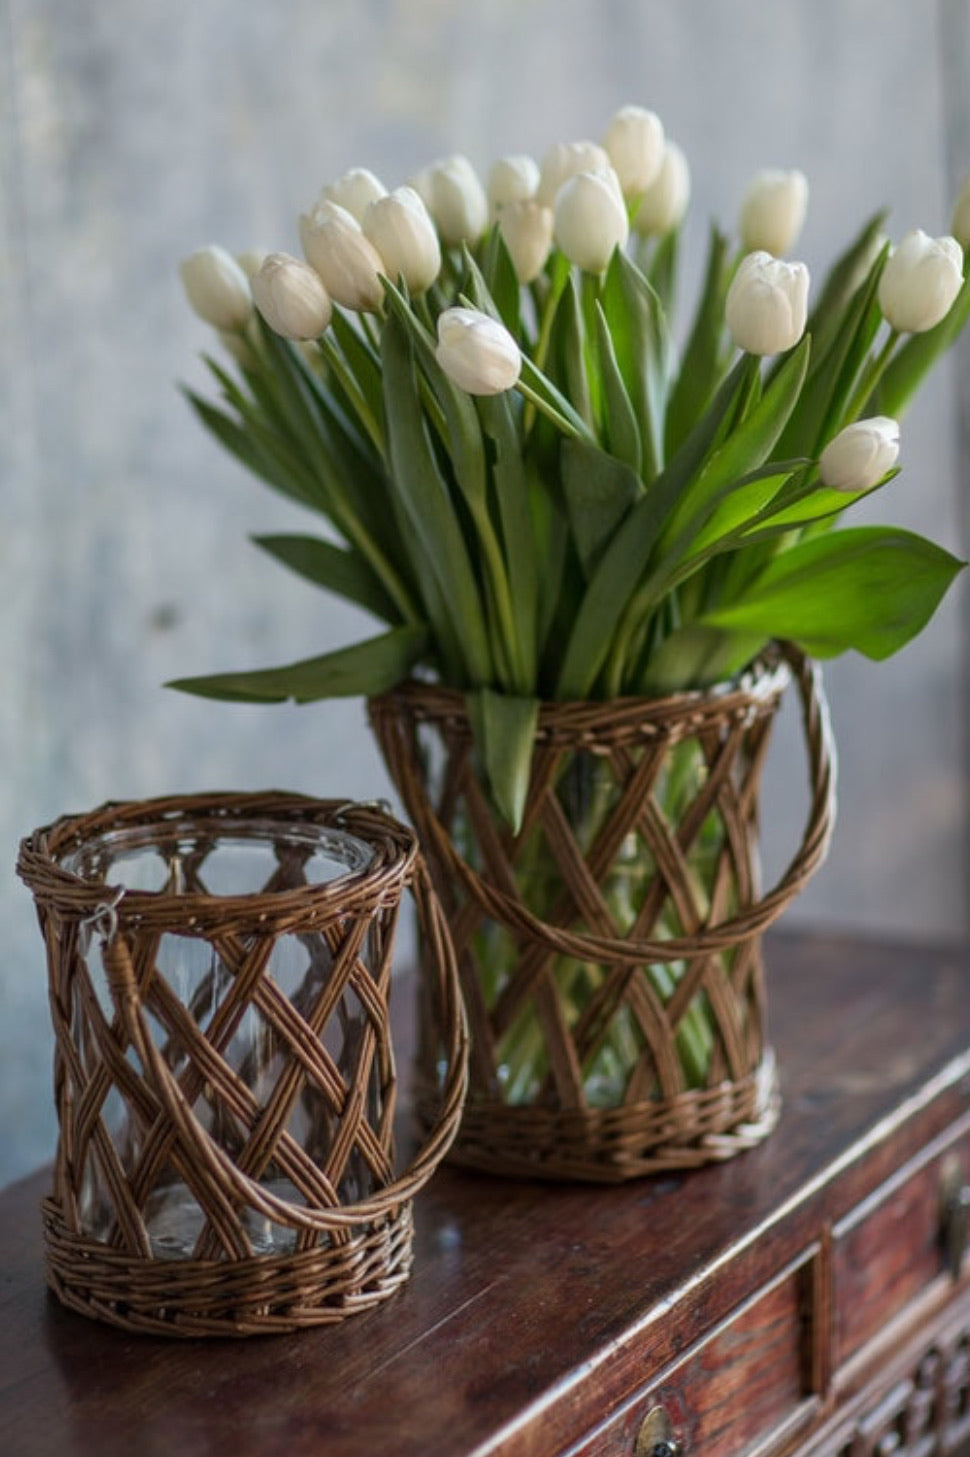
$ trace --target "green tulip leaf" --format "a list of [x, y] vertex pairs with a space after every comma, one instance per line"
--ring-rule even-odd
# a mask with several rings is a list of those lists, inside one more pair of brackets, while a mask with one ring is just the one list
[[190, 389], [184, 388], [183, 393], [204, 426], [224, 448], [237, 458], [244, 467], [282, 494], [304, 505], [309, 504], [307, 490], [298, 483], [300, 474], [299, 469], [293, 472], [274, 458], [258, 438], [258, 427], [253, 420], [242, 425], [228, 414], [210, 403]]
[[964, 564], [939, 547], [914, 534], [894, 528], [859, 527], [809, 539], [779, 554], [733, 601], [703, 615], [699, 624], [755, 635], [792, 639], [818, 657], [830, 657], [852, 648], [880, 661], [897, 651], [927, 624], [948, 586]]
[[660, 550], [668, 549], [673, 542], [690, 537], [706, 521], [713, 503], [719, 500], [725, 489], [744, 479], [749, 479], [768, 457], [795, 407], [806, 373], [810, 350], [810, 340], [806, 335], [787, 358], [784, 365], [756, 403], [711, 457], [702, 471], [684, 490], [664, 529]]
[[418, 362], [443, 412], [452, 463], [456, 478], [473, 512], [477, 512], [485, 504], [486, 474], [480, 427], [472, 397], [454, 384], [441, 368], [436, 359], [434, 339], [416, 317], [402, 294], [392, 285], [385, 281], [388, 306], [409, 338]]
[[[815, 361], [824, 359], [842, 329], [845, 312], [853, 298], [871, 278], [880, 253], [880, 241], [887, 216], [886, 210], [881, 210], [866, 222], [859, 234], [828, 270], [816, 303], [809, 314], [807, 330], [813, 337]], [[863, 276], [868, 261], [870, 266]]]
[[547, 360], [547, 372], [552, 382], [561, 389], [578, 415], [592, 431], [594, 420], [594, 409], [587, 366], [585, 329], [576, 278], [571, 274], [558, 300], [551, 327]]
[[718, 386], [721, 374], [721, 354], [724, 329], [724, 307], [730, 275], [730, 266], [727, 239], [715, 228], [711, 228], [704, 284], [694, 321], [670, 396], [666, 418], [666, 449], [669, 456], [677, 450], [704, 413]]
[[639, 690], [644, 695], [659, 696], [692, 689], [709, 687], [728, 680], [756, 656], [770, 639], [768, 635], [748, 633], [692, 624], [674, 631], [649, 656]]
[[[515, 632], [527, 682], [534, 683], [537, 663], [540, 565], [523, 454], [519, 421], [508, 393], [480, 397], [476, 402], [484, 431], [494, 446], [492, 477], [500, 524], [503, 560], [510, 593]], [[543, 570], [548, 570], [548, 562], [543, 561]]]
[[664, 459], [664, 416], [666, 408], [671, 349], [666, 320], [660, 300], [643, 274], [625, 254], [616, 248], [604, 278], [601, 300], [620, 373], [633, 407], [639, 431], [643, 458], [643, 477], [648, 482], [661, 471]]
[[331, 327], [350, 370], [368, 406], [375, 417], [380, 420], [382, 409], [382, 388], [379, 356], [354, 323], [341, 309], [335, 308], [332, 316]]
[[507, 245], [498, 225], [493, 225], [486, 242], [482, 270], [484, 286], [501, 320], [517, 341], [522, 342], [523, 331], [521, 311], [521, 287]]
[[[725, 538], [734, 538], [744, 531], [745, 526], [761, 518], [788, 483], [801, 477], [808, 462], [801, 460], [781, 463], [772, 463], [723, 488], [714, 499], [710, 513], [703, 525], [690, 535], [685, 544], [689, 558], [700, 555]], [[848, 503], [843, 495], [843, 505]]]
[[485, 689], [465, 695], [481, 752], [487, 779], [495, 805], [516, 834], [520, 830], [526, 803], [539, 705], [536, 698], [511, 696]]
[[609, 328], [601, 306], [597, 301], [595, 313], [597, 350], [602, 382], [602, 394], [609, 453], [627, 466], [639, 476], [642, 465], [642, 445], [635, 413], [618, 365]]
[[882, 320], [877, 298], [879, 280], [888, 252], [888, 243], [880, 253], [863, 284], [858, 288], [845, 313], [833, 322], [825, 355], [820, 355], [817, 341], [813, 335], [812, 362], [799, 399], [781, 439], [780, 449], [785, 452], [817, 456], [828, 442], [847, 422], [854, 386], [866, 364], [871, 347]]
[[309, 659], [273, 669], [237, 672], [175, 680], [165, 686], [198, 696], [229, 701], [272, 703], [290, 699], [302, 703], [333, 697], [374, 695], [388, 690], [404, 679], [427, 650], [431, 636], [424, 626], [396, 627], [377, 637]]
[[253, 536], [254, 543], [298, 575], [359, 605], [388, 623], [395, 624], [401, 622], [401, 614], [393, 601], [364, 559], [354, 550], [340, 547], [319, 537], [297, 534]]
[[751, 374], [758, 371], [758, 360], [744, 354], [720, 387], [710, 405], [661, 475], [654, 480], [629, 512], [604, 549], [576, 611], [571, 616], [568, 638], [556, 681], [557, 698], [587, 698], [606, 657], [619, 622], [646, 569], [647, 561], [667, 520], [695, 473], [702, 469]]
[[643, 493], [642, 483], [636, 473], [626, 464], [585, 441], [564, 440], [561, 448], [562, 486], [575, 545], [585, 573], [589, 577], [603, 551], [634, 503]]
[[427, 433], [410, 341], [402, 323], [393, 314], [384, 323], [382, 346], [385, 413], [393, 479], [412, 530], [423, 551], [426, 571], [430, 571], [439, 588], [445, 614], [433, 623], [445, 642], [454, 641], [456, 628], [465, 669], [473, 682], [488, 682], [492, 675], [491, 657], [480, 595], [461, 527]]
[[760, 539], [769, 532], [773, 535], [833, 520], [839, 515], [859, 501], [881, 489], [899, 474], [899, 468], [895, 467], [873, 486], [857, 492], [838, 491], [824, 485], [816, 478], [814, 483], [805, 483], [803, 475], [793, 477], [788, 487], [783, 488], [742, 535], [743, 542]]
[[672, 317], [675, 300], [681, 237], [681, 230], [678, 225], [659, 239], [654, 250], [648, 267], [643, 270], [656, 294], [667, 317]]

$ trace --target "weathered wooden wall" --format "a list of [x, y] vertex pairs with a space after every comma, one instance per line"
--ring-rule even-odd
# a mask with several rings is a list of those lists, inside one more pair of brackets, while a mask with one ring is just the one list
[[[387, 790], [357, 702], [300, 709], [223, 707], [170, 694], [158, 685], [174, 675], [285, 660], [352, 638], [354, 612], [291, 580], [246, 544], [248, 532], [284, 529], [297, 519], [218, 452], [189, 416], [174, 384], [203, 379], [194, 357], [209, 339], [181, 301], [177, 259], [205, 241], [296, 249], [295, 218], [325, 179], [358, 162], [396, 183], [429, 158], [461, 148], [483, 168], [505, 150], [541, 151], [555, 138], [599, 134], [615, 106], [632, 99], [656, 108], [692, 160], [695, 199], [687, 255], [696, 275], [709, 214], [729, 220], [748, 175], [760, 165], [800, 165], [812, 180], [812, 208], [799, 253], [818, 270], [866, 213], [889, 201], [894, 233], [918, 225], [944, 232], [956, 183], [970, 166], [967, 102], [970, 8], [966, 0], [786, 0], [489, 0], [286, 0], [247, 8], [227, 0], [0, 0], [0, 579], [0, 918], [0, 1181], [41, 1160], [53, 1147], [44, 966], [29, 899], [11, 869], [19, 834], [65, 810], [173, 789], [278, 785], [365, 797]], [[968, 922], [967, 596], [954, 591], [925, 637], [887, 665], [842, 661], [828, 675], [841, 751], [841, 821], [830, 863], [798, 908], [800, 918], [903, 934], [965, 934]], [[907, 421], [903, 475], [879, 510], [967, 553], [967, 394], [954, 362], [926, 390]], [[803, 769], [794, 733], [780, 744], [767, 820], [776, 859], [797, 837]]]

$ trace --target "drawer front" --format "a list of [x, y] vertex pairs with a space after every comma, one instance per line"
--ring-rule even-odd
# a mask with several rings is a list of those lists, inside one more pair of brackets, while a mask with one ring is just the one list
[[743, 1305], [661, 1377], [570, 1451], [569, 1457], [631, 1457], [650, 1449], [636, 1443], [649, 1413], [661, 1407], [682, 1457], [737, 1457], [764, 1436], [791, 1422], [807, 1399], [810, 1362], [806, 1326], [810, 1289], [810, 1261], [808, 1256]]
[[915, 1166], [911, 1165], [881, 1187], [833, 1229], [834, 1332], [835, 1366], [841, 1366], [878, 1336], [910, 1304], [947, 1273], [954, 1243], [962, 1242], [956, 1221], [967, 1216], [959, 1207], [961, 1191], [965, 1191], [970, 1170], [970, 1134], [965, 1133]]
[[880, 1374], [853, 1399], [850, 1412], [837, 1415], [796, 1453], [794, 1457], [927, 1457], [957, 1457], [970, 1451], [970, 1297], [966, 1293], [935, 1325], [922, 1332], [920, 1343], [888, 1371]]

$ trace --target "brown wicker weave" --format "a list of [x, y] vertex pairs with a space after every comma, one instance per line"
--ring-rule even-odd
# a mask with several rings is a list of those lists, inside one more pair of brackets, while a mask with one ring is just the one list
[[[491, 811], [476, 766], [471, 729], [461, 694], [413, 682], [370, 702], [371, 720], [388, 767], [421, 839], [451, 924], [472, 1036], [469, 1097], [452, 1160], [507, 1175], [610, 1182], [729, 1157], [761, 1140], [777, 1121], [778, 1101], [773, 1060], [766, 1046], [761, 933], [797, 894], [825, 856], [834, 814], [833, 758], [828, 717], [817, 671], [793, 648], [787, 646], [735, 687], [652, 700], [542, 705], [522, 831], [516, 836]], [[811, 806], [802, 844], [776, 888], [762, 895], [759, 888], [757, 795], [773, 717], [792, 673], [798, 685], [810, 762]], [[563, 809], [559, 787], [567, 765], [581, 751], [608, 764], [616, 793], [611, 812], [585, 851]], [[642, 1051], [616, 1106], [590, 1106], [585, 1091], [590, 1062], [620, 1014], [635, 1029]], [[526, 1102], [509, 1102], [503, 1081], [501, 1039], [526, 1010], [541, 1030], [547, 1075]], [[632, 835], [654, 869], [631, 926], [618, 927], [603, 887]], [[703, 782], [676, 825], [668, 822], [657, 790], [672, 750], [687, 739], [696, 739], [703, 757]], [[688, 1086], [677, 1047], [678, 1028], [701, 995], [716, 1030], [704, 1086]], [[561, 891], [544, 918], [524, 901], [517, 876], [519, 856], [540, 835]], [[475, 938], [491, 923], [513, 940], [518, 953], [507, 980], [489, 996], [476, 961]], [[698, 907], [689, 870], [692, 846], [714, 817], [720, 829], [709, 907]], [[558, 957], [605, 969], [599, 988], [579, 1014], [563, 998]], [[676, 966], [676, 990], [666, 1000], [658, 995], [645, 969]], [[430, 1039], [419, 1056], [419, 1086], [431, 1091]]]
[[[17, 869], [34, 894], [47, 949], [55, 1039], [55, 1090], [60, 1129], [52, 1197], [44, 1205], [48, 1282], [65, 1305], [128, 1330], [180, 1336], [251, 1335], [333, 1322], [382, 1302], [407, 1279], [411, 1262], [411, 1200], [437, 1167], [457, 1128], [464, 1088], [467, 1043], [451, 941], [411, 832], [377, 808], [270, 793], [254, 795], [203, 795], [106, 806], [37, 831], [22, 843]], [[393, 938], [402, 891], [413, 893], [429, 951], [441, 1076], [425, 1143], [402, 1176], [395, 1177], [393, 1139], [395, 1072], [388, 1013]], [[138, 826], [163, 848], [180, 834], [191, 844], [178, 891], [118, 890], [70, 872], [61, 863], [103, 834]], [[206, 856], [219, 838], [255, 825], [275, 846], [280, 868], [260, 893], [232, 896], [207, 893]], [[308, 884], [280, 847], [295, 825], [344, 831], [371, 847], [371, 864], [328, 883]], [[173, 1174], [199, 1205], [201, 1231], [190, 1258], [156, 1258], [147, 1206]], [[162, 970], [166, 937], [205, 943], [219, 967], [219, 998], [202, 1025], [195, 1002], [185, 1006]], [[230, 1051], [235, 1033], [249, 1016], [273, 1046], [273, 1086], [255, 1089]], [[286, 939], [311, 964], [296, 994], [286, 995], [272, 973], [273, 950]], [[95, 1238], [85, 1222], [84, 1193], [95, 1176], [113, 1208], [109, 1234]], [[326, 1036], [351, 1002], [356, 1013], [352, 1068], [341, 1067]], [[314, 1159], [290, 1130], [291, 1112], [310, 1108], [326, 1157]], [[284, 1232], [284, 1250], [256, 1254], [249, 1234], [255, 1217]], [[104, 981], [85, 954], [93, 935], [100, 937]], [[268, 1185], [274, 1172], [295, 1195], [284, 1199]], [[118, 1106], [128, 1141], [118, 1143]], [[364, 1190], [349, 1202], [341, 1191], [349, 1186]]]

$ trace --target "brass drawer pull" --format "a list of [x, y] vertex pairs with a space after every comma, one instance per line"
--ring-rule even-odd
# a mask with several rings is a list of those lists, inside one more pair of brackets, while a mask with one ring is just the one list
[[653, 1408], [648, 1413], [640, 1429], [636, 1444], [634, 1457], [683, 1457], [681, 1445], [674, 1439], [671, 1424], [664, 1409], [658, 1406]]

